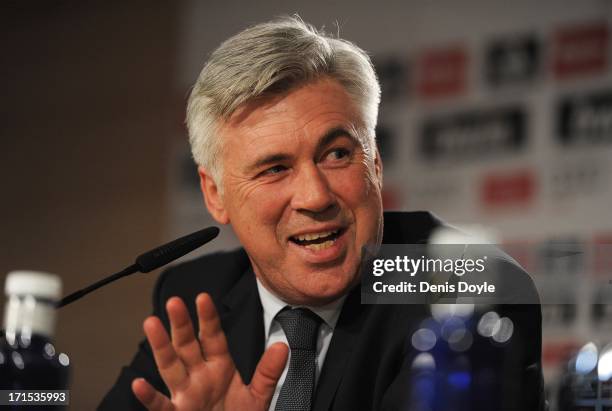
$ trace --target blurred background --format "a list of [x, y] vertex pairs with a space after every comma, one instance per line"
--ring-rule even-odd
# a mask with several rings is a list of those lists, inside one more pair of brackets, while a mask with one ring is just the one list
[[[0, 282], [11, 269], [36, 269], [60, 274], [67, 294], [129, 264], [142, 251], [212, 223], [203, 206], [183, 124], [185, 103], [190, 89], [208, 55], [222, 40], [248, 26], [277, 16], [298, 13], [306, 21], [352, 41], [371, 53], [384, 89], [377, 134], [385, 166], [385, 208], [432, 211], [452, 224], [483, 229], [494, 240], [517, 250], [515, 256], [530, 272], [558, 272], [573, 275], [575, 287], [559, 289], [573, 304], [544, 306], [544, 360], [547, 389], [553, 410], [563, 408], [557, 397], [568, 390], [568, 373], [577, 351], [596, 355], [612, 341], [612, 309], [606, 304], [612, 263], [606, 244], [612, 244], [612, 0], [561, 1], [407, 0], [377, 4], [344, 0], [317, 3], [292, 1], [238, 2], [175, 1], [75, 2], [51, 1], [4, 1], [0, 7], [1, 63], [0, 134], [2, 141]], [[93, 409], [133, 354], [142, 335], [141, 322], [151, 310], [151, 294], [156, 272], [127, 278], [61, 310], [56, 337], [58, 349], [69, 354], [73, 368], [71, 410]], [[581, 410], [604, 410], [606, 392], [598, 381], [584, 377], [595, 369], [586, 367], [578, 391], [589, 398]], [[568, 242], [582, 251], [551, 268], [548, 245]], [[218, 240], [204, 248], [203, 252], [237, 246], [233, 235], [226, 227]]]

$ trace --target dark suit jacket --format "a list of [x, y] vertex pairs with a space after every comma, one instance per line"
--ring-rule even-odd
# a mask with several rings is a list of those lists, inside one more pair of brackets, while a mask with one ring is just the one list
[[[359, 286], [347, 297], [333, 335], [315, 393], [314, 410], [344, 410], [413, 409], [415, 395], [422, 395], [422, 375], [415, 375], [413, 361], [418, 352], [411, 345], [411, 335], [429, 315], [428, 308], [422, 305], [361, 305]], [[468, 393], [459, 394], [445, 382], [450, 370], [441, 370], [429, 375], [440, 401], [436, 400], [436, 410], [470, 411], [503, 409], [526, 411], [544, 410], [543, 386], [540, 360], [541, 344], [541, 313], [538, 305], [503, 306], [497, 311], [511, 318], [515, 325], [515, 332], [509, 344], [495, 348], [489, 341], [475, 341], [469, 355], [461, 355], [460, 363], [465, 365], [467, 360], [471, 388]], [[198, 293], [205, 291], [211, 295], [219, 313], [233, 359], [244, 381], [249, 382], [264, 348], [263, 314], [254, 276], [246, 252], [240, 250], [213, 254], [173, 267], [162, 274], [155, 288], [153, 303], [154, 313], [169, 327], [164, 303], [172, 296], [182, 296], [195, 323], [196, 319], [194, 302]], [[156, 369], [150, 346], [143, 340], [131, 364], [123, 368], [117, 381], [100, 405], [99, 410], [138, 410], [143, 409], [131, 392], [130, 385], [134, 378], [143, 377], [164, 393], [168, 392]], [[385, 228], [384, 243], [407, 244], [426, 243], [431, 231], [440, 225], [439, 221], [427, 212], [385, 213]]]

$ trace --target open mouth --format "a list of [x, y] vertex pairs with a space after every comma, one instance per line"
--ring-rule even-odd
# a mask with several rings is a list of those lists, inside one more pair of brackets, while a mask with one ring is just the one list
[[306, 234], [295, 236], [290, 237], [290, 241], [296, 244], [312, 250], [316, 251], [331, 247], [337, 239], [344, 231], [344, 229], [337, 229], [337, 230]]

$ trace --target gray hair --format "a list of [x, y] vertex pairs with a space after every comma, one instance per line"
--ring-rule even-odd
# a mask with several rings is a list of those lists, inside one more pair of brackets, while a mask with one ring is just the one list
[[361, 111], [363, 123], [358, 137], [368, 157], [372, 159], [375, 152], [375, 134], [380, 96], [380, 87], [370, 59], [364, 51], [349, 41], [330, 37], [295, 16], [282, 18], [250, 27], [225, 41], [212, 54], [200, 74], [192, 90], [187, 107], [187, 123], [192, 154], [196, 163], [207, 170], [217, 184], [221, 184], [221, 142], [217, 135], [221, 122], [228, 119], [240, 106], [256, 98], [284, 93], [299, 85], [327, 76], [336, 80], [342, 85]]

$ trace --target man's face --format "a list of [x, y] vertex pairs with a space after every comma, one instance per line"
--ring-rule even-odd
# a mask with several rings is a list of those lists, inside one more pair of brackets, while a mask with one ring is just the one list
[[249, 256], [255, 272], [262, 283], [288, 303], [314, 305], [324, 304], [342, 296], [357, 282], [362, 247], [367, 244], [379, 244], [382, 236], [381, 165], [379, 156], [368, 160], [355, 132], [362, 126], [359, 112], [342, 86], [334, 80], [322, 79], [298, 88], [282, 96], [249, 104], [238, 111], [221, 126], [223, 175], [223, 194], [204, 170], [200, 169], [203, 190], [208, 208], [219, 223], [230, 223]]

